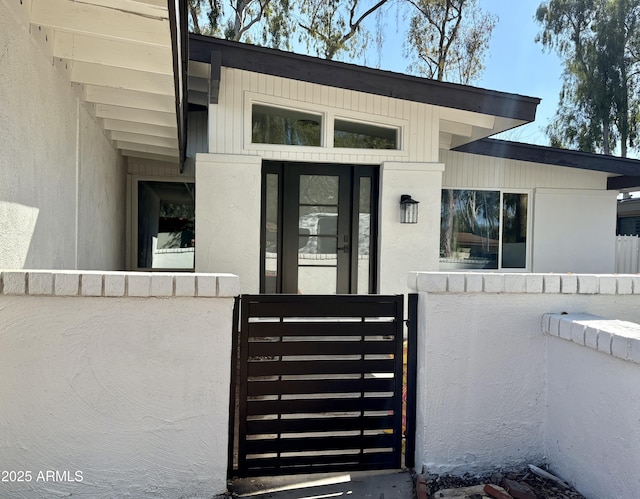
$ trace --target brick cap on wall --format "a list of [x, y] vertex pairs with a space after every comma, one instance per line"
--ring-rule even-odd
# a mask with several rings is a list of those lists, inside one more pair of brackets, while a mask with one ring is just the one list
[[0, 295], [72, 296], [95, 297], [201, 297], [210, 298], [233, 297], [240, 294], [240, 285], [238, 276], [232, 274], [141, 272], [118, 272], [59, 270], [1, 270], [0, 275]]
[[542, 324], [542, 329], [544, 334], [564, 339], [620, 359], [640, 364], [640, 324], [618, 320], [613, 320], [589, 314], [544, 314]]
[[590, 274], [555, 274], [472, 272], [410, 272], [408, 278], [408, 286], [414, 292], [439, 293], [522, 293], [573, 294], [640, 295], [640, 274], [627, 275], [623, 274], [608, 275]]

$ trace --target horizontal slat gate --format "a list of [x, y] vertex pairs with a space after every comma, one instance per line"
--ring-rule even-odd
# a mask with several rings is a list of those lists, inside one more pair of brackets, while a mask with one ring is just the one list
[[402, 423], [402, 330], [403, 296], [352, 296], [244, 295], [241, 300], [237, 452], [236, 475], [241, 476], [258, 476], [315, 472], [397, 468], [401, 467]]

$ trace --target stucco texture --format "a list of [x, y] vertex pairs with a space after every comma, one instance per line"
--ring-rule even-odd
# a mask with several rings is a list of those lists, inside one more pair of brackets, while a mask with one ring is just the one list
[[[30, 481], [2, 483], [0, 496], [16, 498], [49, 497], [210, 497], [226, 489], [232, 298], [108, 298], [0, 296], [0, 443], [0, 459], [4, 470], [29, 470], [34, 478]], [[37, 473], [48, 470], [67, 471], [74, 480], [36, 481]]]
[[70, 83], [63, 64], [54, 65], [45, 50], [2, 1], [0, 8], [0, 103], [0, 210], [0, 268], [107, 269], [116, 270], [124, 267], [125, 183], [124, 161], [114, 148], [80, 97], [80, 89]]
[[[482, 473], [544, 463], [589, 498], [637, 497], [640, 490], [637, 473], [640, 435], [637, 415], [640, 408], [637, 388], [640, 374], [637, 363], [600, 352], [571, 341], [543, 334], [542, 320], [545, 313], [585, 313], [640, 324], [639, 294], [623, 285], [632, 281], [624, 276], [600, 277], [600, 291], [587, 285], [597, 277], [585, 276], [579, 281], [584, 288], [579, 292], [535, 290], [536, 275], [527, 281], [514, 275], [497, 292], [486, 291], [500, 275], [484, 274], [433, 274], [427, 276], [429, 292], [421, 292], [418, 349], [418, 393], [416, 460], [427, 472], [451, 474]], [[457, 287], [459, 292], [436, 291], [438, 284], [447, 281], [450, 288]], [[476, 292], [463, 292], [459, 282], [466, 278], [467, 288], [480, 284]], [[618, 294], [607, 288], [612, 278], [618, 281]], [[507, 287], [521, 281], [520, 291], [506, 292]], [[525, 284], [533, 288], [525, 293]]]

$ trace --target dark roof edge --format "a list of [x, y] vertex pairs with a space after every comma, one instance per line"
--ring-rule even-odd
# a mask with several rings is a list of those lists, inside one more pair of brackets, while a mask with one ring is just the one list
[[516, 160], [590, 170], [625, 175], [638, 175], [640, 171], [640, 160], [563, 149], [545, 146], [521, 143], [489, 138], [485, 138], [453, 149], [455, 151]]
[[187, 119], [188, 103], [187, 94], [189, 50], [188, 21], [187, 15], [188, 11], [186, 0], [167, 0], [169, 16], [172, 47], [174, 81], [175, 103], [179, 152], [179, 165], [180, 173], [183, 172], [187, 146]]
[[190, 59], [196, 61], [210, 63], [212, 50], [220, 50], [222, 66], [340, 88], [411, 101], [531, 122], [535, 119], [536, 108], [541, 99], [457, 84], [449, 83], [341, 62], [327, 60], [299, 54], [200, 35], [190, 34]]

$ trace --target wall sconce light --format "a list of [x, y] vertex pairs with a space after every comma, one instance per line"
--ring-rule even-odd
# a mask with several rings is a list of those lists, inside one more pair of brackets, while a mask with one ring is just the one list
[[400, 197], [401, 223], [418, 223], [418, 207], [419, 201], [414, 200], [410, 195], [404, 194]]

